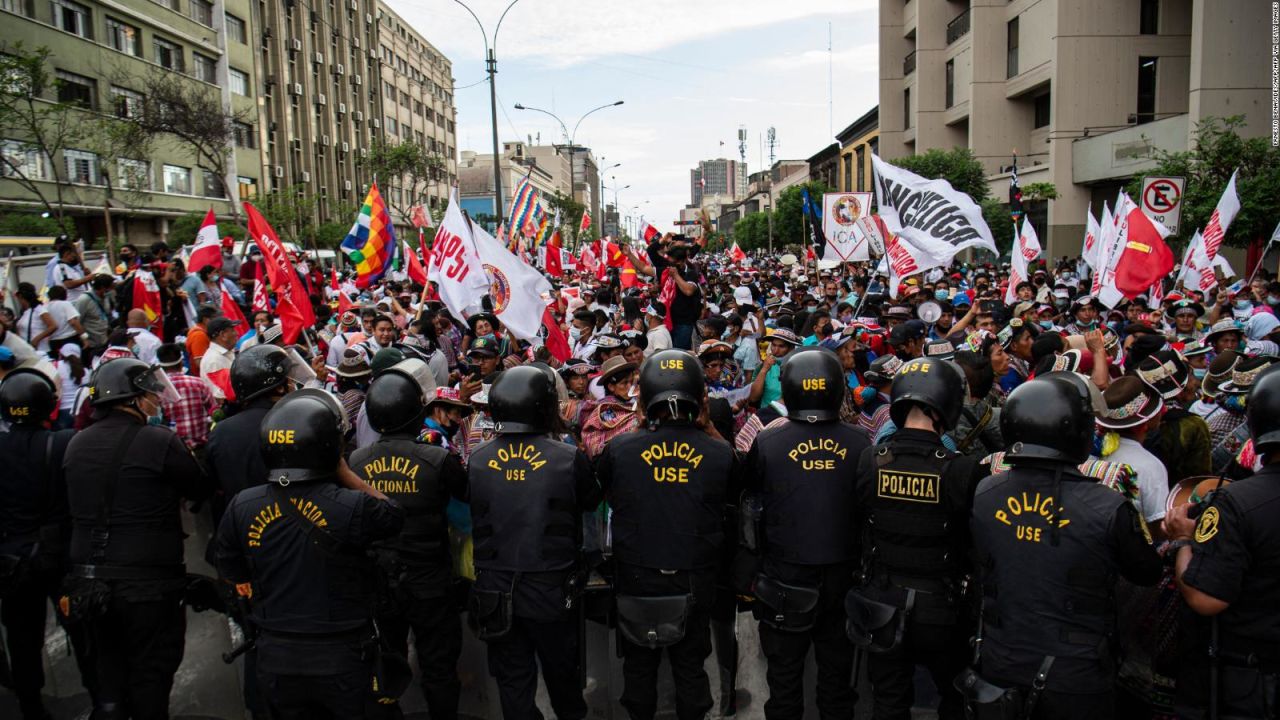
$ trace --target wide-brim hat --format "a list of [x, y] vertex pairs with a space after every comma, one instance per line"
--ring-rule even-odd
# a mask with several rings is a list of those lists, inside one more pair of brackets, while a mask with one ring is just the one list
[[499, 325], [499, 321], [496, 315], [486, 312], [481, 312], [472, 315], [467, 318], [467, 322], [470, 329], [474, 334], [478, 321], [483, 320], [488, 321], [492, 329], [497, 330]]
[[790, 344], [794, 346], [798, 346], [802, 344], [801, 340], [792, 330], [785, 328], [775, 328], [772, 333], [762, 338], [766, 341], [779, 341]]
[[459, 390], [455, 388], [443, 387], [437, 387], [434, 394], [430, 398], [427, 403], [427, 407], [438, 404], [444, 404], [464, 410], [469, 414], [473, 409], [471, 404], [461, 399]]
[[710, 339], [702, 342], [698, 347], [697, 356], [701, 359], [710, 355], [719, 355], [732, 356], [734, 351], [734, 347], [723, 341], [714, 339]]
[[356, 348], [346, 348], [334, 373], [341, 377], [360, 377], [372, 374], [372, 370], [369, 364], [367, 355], [363, 350]]
[[625, 358], [619, 355], [611, 358], [602, 365], [599, 377], [602, 385], [609, 383], [616, 376], [634, 370], [637, 366], [635, 363], [626, 361]]
[[1181, 299], [1171, 304], [1169, 316], [1176, 316], [1180, 311], [1189, 310], [1195, 312], [1197, 318], [1203, 316], [1205, 311], [1203, 305], [1190, 299]]
[[1218, 386], [1219, 393], [1232, 395], [1248, 393], [1258, 376], [1277, 361], [1277, 357], [1262, 355], [1264, 356], [1247, 357], [1239, 361], [1232, 369], [1230, 378]]
[[1103, 310], [1104, 306], [1094, 295], [1081, 295], [1072, 302], [1069, 309], [1069, 313], [1073, 315], [1084, 306], [1091, 305], [1098, 310]]
[[1231, 318], [1220, 320], [1212, 325], [1209, 331], [1204, 337], [1204, 341], [1207, 345], [1211, 345], [1215, 342], [1217, 337], [1229, 333], [1238, 333], [1243, 339], [1244, 335], [1244, 330]]
[[876, 382], [891, 382], [898, 371], [903, 366], [904, 362], [895, 355], [885, 355], [876, 358], [871, 364], [870, 367], [864, 374], [867, 379]]
[[1118, 430], [1138, 427], [1158, 416], [1164, 406], [1164, 401], [1156, 390], [1136, 377], [1126, 376], [1117, 379], [1111, 383], [1102, 395], [1107, 407], [1098, 417], [1096, 421], [1099, 426], [1107, 429]]
[[575, 358], [571, 358], [562, 365], [559, 371], [563, 378], [574, 375], [581, 375], [585, 376], [595, 372], [596, 366], [591, 363], [581, 359]]
[[1240, 355], [1231, 349], [1217, 355], [1209, 365], [1201, 385], [1201, 392], [1208, 397], [1216, 397], [1220, 392], [1220, 386], [1231, 378], [1232, 372], [1235, 366], [1240, 360]]
[[1185, 365], [1180, 370], [1172, 357], [1163, 356], [1161, 351], [1147, 357], [1142, 360], [1136, 371], [1138, 378], [1159, 393], [1163, 399], [1169, 400], [1178, 396], [1185, 387], [1186, 379]]

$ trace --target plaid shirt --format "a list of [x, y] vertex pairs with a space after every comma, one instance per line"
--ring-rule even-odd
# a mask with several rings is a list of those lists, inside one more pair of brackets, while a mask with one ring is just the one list
[[163, 403], [163, 409], [166, 419], [174, 423], [175, 431], [188, 447], [193, 449], [205, 445], [208, 441], [211, 415], [218, 405], [208, 385], [202, 379], [183, 373], [169, 373], [168, 377], [179, 395], [179, 401]]

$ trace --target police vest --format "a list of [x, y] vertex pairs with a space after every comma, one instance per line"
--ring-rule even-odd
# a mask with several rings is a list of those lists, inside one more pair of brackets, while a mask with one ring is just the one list
[[664, 425], [653, 431], [643, 428], [614, 438], [605, 451], [610, 454], [613, 472], [608, 489], [612, 515], [614, 553], [621, 562], [654, 569], [687, 570], [714, 567], [723, 543], [726, 495], [733, 455], [727, 443], [714, 439], [697, 429], [683, 425]]
[[440, 469], [447, 456], [447, 450], [402, 436], [383, 436], [380, 441], [352, 453], [350, 467], [372, 486], [402, 506], [406, 515], [403, 529], [398, 537], [379, 544], [383, 548], [394, 550], [398, 558], [410, 566], [435, 565], [450, 565], [448, 526], [445, 511], [451, 497], [439, 481]]
[[866, 434], [853, 426], [838, 422], [807, 424], [788, 421], [762, 430], [756, 439], [756, 462], [763, 478], [762, 497], [765, 553], [770, 557], [786, 562], [805, 565], [824, 565], [852, 560], [856, 538], [852, 519], [855, 509], [855, 469], [861, 454], [870, 445]]
[[890, 440], [867, 451], [859, 464], [857, 497], [868, 520], [864, 529], [863, 562], [871, 576], [895, 575], [919, 578], [950, 580], [958, 577], [964, 566], [966, 547], [964, 532], [974, 459], [948, 451], [934, 435], [930, 440], [902, 437], [919, 431], [899, 430]]
[[1029, 682], [1047, 654], [1057, 658], [1048, 679], [1051, 689], [1070, 689], [1074, 692], [1096, 692], [1110, 689], [1112, 678], [1109, 642], [1115, 611], [1113, 593], [1118, 570], [1109, 541], [1110, 527], [1125, 497], [1083, 476], [1074, 468], [1065, 468], [1055, 491], [1052, 469], [1014, 466], [1009, 472], [984, 479], [975, 497], [971, 527], [980, 565], [984, 598], [982, 664], [984, 675]]
[[575, 468], [576, 447], [543, 435], [529, 434], [504, 434], [477, 446], [469, 460], [475, 567], [480, 570], [540, 572], [566, 569], [577, 559], [579, 518], [576, 499]]
[[281, 506], [278, 497], [293, 504], [308, 522], [338, 538], [349, 537], [354, 514], [362, 503], [363, 493], [337, 486], [332, 478], [297, 478], [285, 489], [273, 483], [241, 490], [228, 510], [241, 537], [236, 538], [251, 566], [254, 586], [252, 605], [255, 621], [262, 629], [284, 633], [333, 634], [356, 630], [368, 624], [376, 588], [374, 562], [363, 549], [348, 545], [334, 551], [311, 539], [304, 522]]

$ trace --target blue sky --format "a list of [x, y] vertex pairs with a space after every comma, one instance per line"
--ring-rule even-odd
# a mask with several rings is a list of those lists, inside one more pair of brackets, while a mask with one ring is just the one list
[[[624, 215], [633, 207], [656, 227], [670, 229], [689, 198], [689, 171], [701, 158], [738, 157], [737, 128], [747, 127], [747, 163], [751, 173], [761, 168], [761, 136], [770, 125], [777, 129], [777, 159], [804, 159], [833, 141], [829, 127], [827, 30], [831, 22], [835, 132], [875, 105], [878, 93], [876, 0], [810, 0], [800, 3], [772, 0], [595, 0], [520, 0], [506, 16], [497, 42], [500, 141], [541, 137], [542, 144], [560, 140], [562, 133], [554, 120], [538, 113], [513, 109], [515, 103], [544, 108], [561, 116], [571, 129], [583, 112], [621, 98], [625, 105], [600, 111], [583, 121], [576, 137], [607, 164], [623, 163], [605, 175], [607, 186], [632, 186], [618, 194]], [[454, 0], [388, 0], [396, 10], [452, 61], [457, 88], [458, 149], [491, 152], [489, 90], [484, 80], [483, 41], [475, 21]], [[490, 30], [509, 0], [475, 0], [467, 3]]]

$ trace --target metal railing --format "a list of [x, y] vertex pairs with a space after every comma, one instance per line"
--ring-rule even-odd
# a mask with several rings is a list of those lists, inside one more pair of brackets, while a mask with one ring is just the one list
[[914, 50], [904, 58], [903, 65], [903, 71], [904, 75], [908, 75], [914, 72], [916, 68], [916, 52]]
[[969, 33], [971, 26], [971, 9], [967, 9], [947, 24], [946, 41], [948, 45], [952, 44]]

